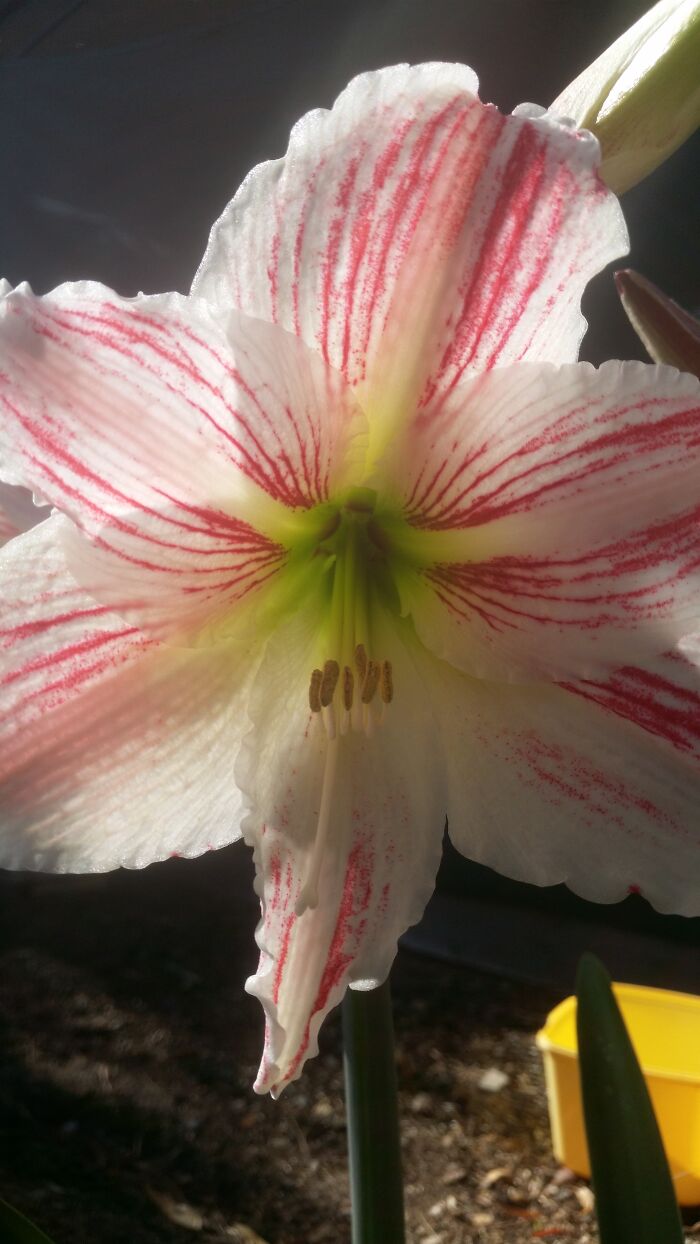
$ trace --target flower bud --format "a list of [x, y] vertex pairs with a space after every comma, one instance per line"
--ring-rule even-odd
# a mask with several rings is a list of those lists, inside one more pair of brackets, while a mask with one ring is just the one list
[[638, 183], [678, 148], [700, 123], [700, 0], [660, 0], [571, 83], [551, 105], [551, 111], [574, 119], [579, 127], [593, 131], [602, 146], [601, 174], [609, 187], [619, 194]]
[[700, 322], [664, 294], [652, 283], [632, 270], [622, 270], [615, 274], [616, 286], [626, 313], [636, 333], [655, 362], [669, 364], [694, 375], [700, 379]]

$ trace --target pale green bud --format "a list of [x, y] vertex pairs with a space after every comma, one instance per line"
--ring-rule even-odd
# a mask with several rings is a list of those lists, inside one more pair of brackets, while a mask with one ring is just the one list
[[700, 124], [700, 0], [661, 0], [620, 37], [558, 96], [551, 106], [551, 111], [574, 119], [579, 127], [593, 131], [601, 144], [603, 159], [601, 173], [606, 182], [618, 195], [639, 182], [670, 155]]

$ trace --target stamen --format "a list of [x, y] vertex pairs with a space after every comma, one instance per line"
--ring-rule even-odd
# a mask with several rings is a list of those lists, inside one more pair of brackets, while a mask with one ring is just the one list
[[323, 781], [316, 836], [309, 860], [303, 884], [295, 908], [296, 917], [302, 916], [307, 909], [315, 909], [318, 904], [318, 886], [323, 855], [330, 827], [331, 811], [337, 765], [338, 741], [334, 739], [329, 741], [326, 752]]
[[390, 660], [383, 660], [381, 667], [380, 690], [381, 698], [384, 704], [389, 704], [393, 699], [394, 690], [393, 685], [393, 670]]
[[355, 649], [354, 657], [361, 684], [363, 682], [367, 671], [368, 661], [366, 650], [364, 644], [359, 644]]
[[343, 670], [343, 702], [345, 710], [349, 712], [353, 706], [354, 686], [354, 677], [350, 668], [346, 665]]
[[361, 696], [362, 703], [366, 705], [370, 704], [376, 692], [380, 678], [380, 666], [378, 662], [373, 660], [369, 660], [363, 682]]
[[321, 687], [323, 676], [321, 669], [314, 669], [311, 674], [309, 690], [309, 702], [310, 708], [313, 713], [319, 713], [322, 707], [321, 698]]
[[331, 704], [339, 678], [339, 665], [337, 661], [333, 660], [327, 660], [324, 665], [320, 687], [320, 702], [322, 707], [325, 708]]
[[322, 706], [322, 719], [329, 739], [335, 739], [336, 735], [336, 718], [334, 708], [332, 704]]

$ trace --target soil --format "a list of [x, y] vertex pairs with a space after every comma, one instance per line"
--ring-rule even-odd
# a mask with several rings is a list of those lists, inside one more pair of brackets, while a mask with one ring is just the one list
[[[3, 1021], [0, 1075], [0, 1193], [62, 1244], [324, 1244], [350, 1244], [350, 1228], [339, 1015], [330, 1016], [322, 1032], [321, 1054], [278, 1102], [256, 1097], [250, 1090], [261, 1046], [260, 1005], [243, 992], [243, 980], [255, 967], [253, 932], [257, 913], [245, 849], [237, 846], [196, 861], [172, 861], [138, 873], [79, 878], [3, 877], [0, 887], [4, 901], [0, 962]], [[587, 1184], [556, 1165], [551, 1152], [542, 1071], [533, 1036], [557, 997], [550, 993], [401, 952], [393, 974], [409, 1244], [499, 1244], [552, 1239], [586, 1244], [596, 1239], [592, 1198]], [[485, 1073], [496, 1069], [503, 1084], [494, 1091], [480, 1086]]]

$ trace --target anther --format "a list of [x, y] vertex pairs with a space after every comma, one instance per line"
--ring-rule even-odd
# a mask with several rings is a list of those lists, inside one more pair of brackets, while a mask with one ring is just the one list
[[354, 677], [350, 668], [346, 665], [343, 670], [343, 684], [342, 688], [343, 698], [344, 709], [349, 712], [352, 707], [354, 690]]
[[368, 660], [366, 650], [363, 644], [359, 644], [355, 649], [354, 657], [361, 684], [364, 680], [367, 672]]
[[331, 704], [339, 678], [339, 665], [337, 661], [333, 660], [327, 660], [324, 665], [319, 690], [320, 706], [324, 708]]
[[363, 704], [369, 704], [372, 700], [376, 692], [380, 678], [380, 667], [379, 663], [373, 660], [369, 660], [362, 686], [361, 699]]
[[311, 674], [309, 689], [309, 702], [310, 708], [313, 713], [319, 713], [322, 707], [321, 696], [321, 688], [323, 677], [323, 672], [319, 669], [314, 669]]
[[385, 659], [381, 665], [380, 688], [381, 698], [384, 704], [390, 704], [393, 698], [393, 672], [391, 662]]

